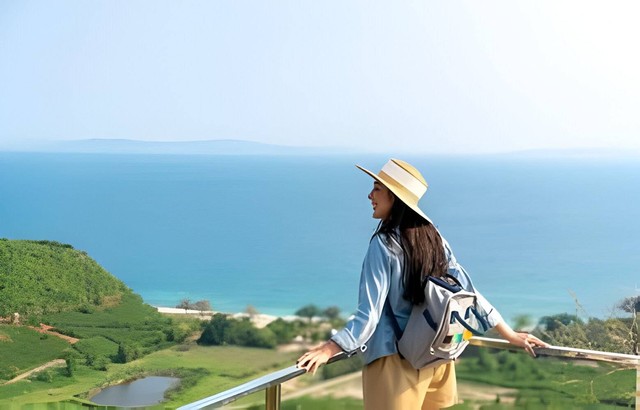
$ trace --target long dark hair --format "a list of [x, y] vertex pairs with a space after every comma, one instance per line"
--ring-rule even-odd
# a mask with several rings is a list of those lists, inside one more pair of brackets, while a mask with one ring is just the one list
[[403, 275], [403, 282], [404, 288], [403, 297], [415, 305], [424, 303], [424, 294], [422, 286], [423, 279], [429, 276], [440, 277], [446, 274], [447, 268], [447, 262], [441, 238], [435, 227], [396, 197], [393, 204], [389, 217], [380, 223], [376, 233], [383, 233], [387, 235], [388, 246], [392, 247], [391, 242], [392, 238], [398, 242], [403, 251], [404, 258]]

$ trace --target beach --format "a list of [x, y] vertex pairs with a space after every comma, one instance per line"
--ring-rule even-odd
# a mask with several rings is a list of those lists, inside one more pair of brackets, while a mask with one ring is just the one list
[[173, 308], [170, 307], [154, 306], [159, 313], [173, 315], [187, 315], [198, 318], [202, 320], [209, 320], [216, 314], [222, 314], [236, 319], [249, 318], [253, 325], [257, 328], [264, 328], [270, 323], [280, 318], [286, 321], [290, 321], [302, 318], [294, 315], [290, 315], [282, 317], [259, 313], [253, 314], [238, 312], [234, 313], [213, 311], [203, 311], [191, 309]]

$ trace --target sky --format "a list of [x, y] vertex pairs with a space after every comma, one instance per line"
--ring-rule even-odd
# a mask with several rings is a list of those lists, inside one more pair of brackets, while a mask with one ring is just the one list
[[640, 150], [640, 23], [639, 1], [380, 1], [110, 0], [0, 0], [0, 149], [35, 146], [52, 141], [100, 138], [119, 138], [152, 141], [185, 141], [219, 139], [239, 139], [281, 145], [342, 147], [378, 151], [441, 153], [485, 153], [540, 149], [606, 148]]

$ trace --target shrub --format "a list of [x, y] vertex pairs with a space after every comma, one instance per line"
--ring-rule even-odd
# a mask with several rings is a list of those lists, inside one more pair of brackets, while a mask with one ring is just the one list
[[245, 319], [240, 321], [234, 320], [228, 329], [225, 338], [227, 344], [252, 347], [269, 348], [275, 347], [276, 343], [276, 338], [273, 332], [267, 328], [259, 329], [255, 328], [251, 322]]
[[51, 383], [53, 380], [53, 374], [48, 370], [44, 370], [46, 371], [39, 372], [35, 377], [35, 379], [42, 382]]
[[295, 315], [302, 317], [308, 318], [311, 323], [312, 318], [322, 314], [322, 312], [318, 306], [311, 304], [308, 305], [304, 306], [296, 311]]
[[216, 314], [205, 326], [201, 335], [197, 342], [198, 344], [207, 345], [235, 345], [251, 347], [271, 348], [276, 345], [277, 338], [273, 331], [268, 328], [258, 329], [247, 319], [238, 320], [230, 319], [221, 314]]
[[65, 374], [68, 378], [69, 377], [73, 376], [74, 373], [76, 368], [76, 361], [74, 357], [68, 356], [65, 360], [66, 367], [65, 368]]
[[272, 331], [276, 338], [276, 342], [279, 344], [289, 343], [294, 337], [298, 335], [301, 327], [298, 322], [288, 322], [282, 319], [283, 318], [279, 318], [274, 321], [268, 324], [266, 327]]
[[138, 346], [129, 345], [122, 343], [118, 346], [118, 351], [113, 360], [114, 363], [126, 363], [134, 360], [142, 356], [141, 355], [140, 350]]
[[222, 314], [215, 314], [212, 318], [208, 324], [206, 324], [200, 337], [197, 341], [198, 344], [209, 345], [223, 345], [225, 341], [224, 335], [230, 325], [230, 321]]
[[106, 358], [107, 357], [101, 356], [94, 359], [91, 367], [96, 370], [103, 371], [107, 371], [108, 369], [108, 364], [111, 362]]

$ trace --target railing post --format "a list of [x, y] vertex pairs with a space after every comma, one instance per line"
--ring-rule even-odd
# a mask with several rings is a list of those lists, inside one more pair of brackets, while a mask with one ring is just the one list
[[280, 410], [281, 392], [281, 384], [277, 384], [267, 388], [265, 392], [265, 410]]

